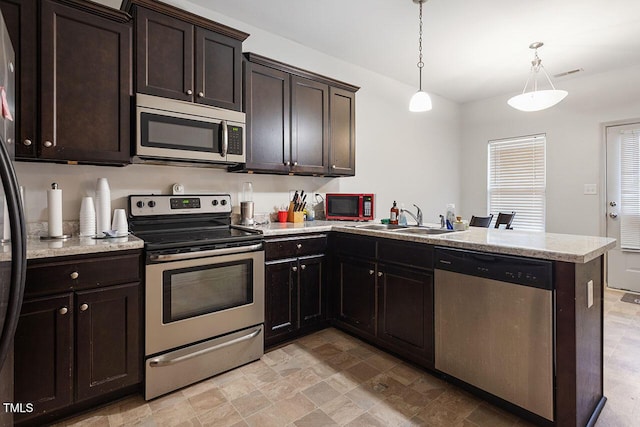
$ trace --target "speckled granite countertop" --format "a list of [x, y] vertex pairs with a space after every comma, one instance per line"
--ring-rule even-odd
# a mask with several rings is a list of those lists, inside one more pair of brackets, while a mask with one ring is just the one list
[[302, 223], [274, 223], [262, 226], [248, 227], [252, 229], [261, 230], [266, 237], [273, 236], [320, 232], [334, 231], [406, 241], [427, 243], [436, 245], [504, 254], [575, 263], [586, 263], [598, 257], [616, 246], [615, 239], [605, 237], [562, 234], [472, 227], [468, 230], [435, 235], [420, 235], [403, 233], [399, 231], [392, 231], [370, 230], [357, 227], [363, 223], [336, 221], [314, 221]]
[[[32, 259], [63, 256], [95, 253], [134, 249], [138, 249], [144, 246], [144, 241], [132, 235], [125, 237], [102, 239], [94, 239], [90, 237], [74, 237], [64, 240], [41, 240], [37, 237], [29, 237], [27, 240], [27, 259]], [[10, 245], [4, 245], [0, 247], [0, 262], [10, 260]]]

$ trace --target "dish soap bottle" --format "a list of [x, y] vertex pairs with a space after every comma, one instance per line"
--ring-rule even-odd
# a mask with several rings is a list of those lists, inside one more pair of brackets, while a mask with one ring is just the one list
[[399, 209], [397, 208], [397, 204], [395, 200], [392, 207], [390, 210], [390, 224], [395, 224], [397, 225], [399, 221]]
[[400, 209], [400, 213], [398, 219], [398, 224], [401, 225], [406, 226], [407, 224], [407, 218], [405, 213], [404, 204], [402, 204]]
[[453, 228], [453, 224], [455, 221], [455, 204], [448, 204], [447, 206], [446, 219], [446, 228], [452, 230]]

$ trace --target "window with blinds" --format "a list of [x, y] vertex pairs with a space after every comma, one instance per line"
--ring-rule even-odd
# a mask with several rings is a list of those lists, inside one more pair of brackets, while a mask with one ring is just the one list
[[620, 157], [620, 248], [625, 249], [640, 250], [640, 130], [635, 130], [631, 131], [623, 131], [621, 135]]
[[488, 145], [488, 202], [489, 212], [496, 217], [499, 212], [509, 213], [516, 212], [512, 227], [521, 230], [528, 230], [545, 231], [546, 152], [546, 136], [543, 134], [534, 136], [492, 141]]

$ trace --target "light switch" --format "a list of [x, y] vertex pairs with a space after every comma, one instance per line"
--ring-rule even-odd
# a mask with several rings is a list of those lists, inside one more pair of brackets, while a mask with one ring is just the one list
[[584, 195], [597, 195], [597, 184], [584, 184]]
[[593, 285], [593, 280], [589, 280], [587, 283], [587, 308], [588, 308], [592, 307], [594, 302]]

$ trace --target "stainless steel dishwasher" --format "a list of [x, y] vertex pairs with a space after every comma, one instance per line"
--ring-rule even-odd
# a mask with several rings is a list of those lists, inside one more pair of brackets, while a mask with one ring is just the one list
[[553, 320], [552, 263], [548, 261], [439, 247], [435, 251], [435, 368], [440, 371], [481, 389], [551, 421], [554, 415], [553, 397], [554, 371], [553, 347], [554, 343]]

